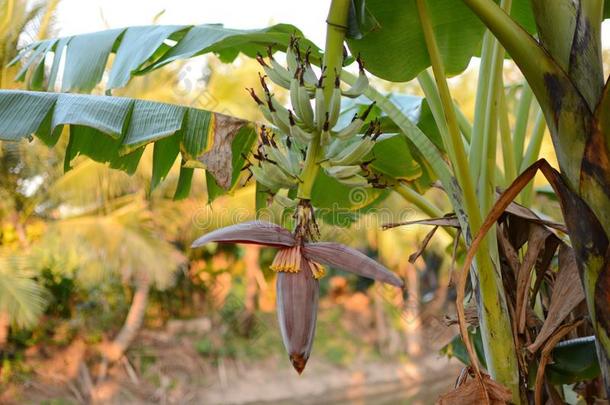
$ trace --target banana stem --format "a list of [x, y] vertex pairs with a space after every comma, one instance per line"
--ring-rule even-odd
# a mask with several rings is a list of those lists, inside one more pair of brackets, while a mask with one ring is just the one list
[[[332, 0], [326, 22], [327, 24], [326, 42], [323, 63], [325, 70], [326, 77], [323, 81], [323, 87], [325, 98], [326, 107], [328, 108], [328, 104], [331, 96], [335, 80], [336, 73], [341, 72], [343, 61], [343, 45], [347, 29], [347, 25], [349, 9], [351, 3], [350, 0]], [[310, 199], [313, 186], [319, 167], [318, 163], [321, 151], [320, 136], [319, 132], [315, 134], [308, 147], [304, 167], [301, 174], [301, 178], [302, 182], [299, 186], [297, 196], [301, 199]]]
[[[479, 246], [476, 257], [476, 269], [472, 268], [473, 281], [478, 279], [477, 287], [480, 294], [479, 315], [487, 365], [492, 377], [512, 391], [512, 399], [515, 404], [520, 404], [519, 374], [515, 349], [501, 278], [498, 271], [497, 255], [496, 245], [492, 251], [485, 238]], [[463, 195], [465, 214], [469, 228], [464, 229], [467, 244], [481, 227], [481, 216], [466, 154], [460, 133], [453, 104], [447, 83], [444, 68], [432, 26], [427, 11], [425, 0], [417, 0], [417, 5], [424, 36], [441, 99], [450, 136], [445, 141], [447, 150]]]
[[504, 91], [499, 91], [498, 98], [498, 121], [502, 145], [504, 173], [504, 184], [507, 188], [517, 176], [517, 169], [515, 163], [515, 157], [511, 135], [508, 108], [506, 102], [506, 96]]

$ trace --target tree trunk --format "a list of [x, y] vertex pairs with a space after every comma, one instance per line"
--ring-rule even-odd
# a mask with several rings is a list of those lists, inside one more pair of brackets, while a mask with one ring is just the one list
[[151, 283], [148, 276], [141, 276], [137, 281], [131, 305], [124, 323], [121, 329], [115, 338], [108, 346], [103, 349], [103, 359], [98, 378], [98, 383], [104, 380], [106, 376], [109, 364], [113, 363], [119, 360], [123, 355], [135, 338], [142, 325], [147, 307], [148, 297]]
[[260, 271], [259, 260], [260, 247], [255, 245], [245, 245], [245, 251], [244, 260], [246, 268], [245, 270], [246, 278], [246, 287], [244, 307], [246, 312], [249, 316], [253, 315], [257, 308], [258, 287], [257, 284], [257, 275]]
[[250, 336], [251, 333], [255, 324], [255, 313], [257, 309], [258, 293], [259, 292], [258, 288], [257, 275], [261, 272], [259, 264], [259, 259], [260, 247], [255, 245], [246, 245], [244, 259], [246, 269], [245, 270], [245, 290], [244, 313], [240, 321], [241, 331], [245, 336]]
[[408, 298], [404, 305], [404, 309], [402, 317], [404, 324], [404, 328], [406, 344], [406, 351], [411, 356], [416, 356], [420, 355], [422, 350], [421, 343], [420, 295], [419, 292], [419, 283], [418, 270], [415, 265], [407, 262], [403, 266], [403, 273], [406, 277], [406, 285]]
[[4, 350], [8, 341], [9, 331], [10, 322], [8, 314], [6, 311], [0, 311], [0, 351]]

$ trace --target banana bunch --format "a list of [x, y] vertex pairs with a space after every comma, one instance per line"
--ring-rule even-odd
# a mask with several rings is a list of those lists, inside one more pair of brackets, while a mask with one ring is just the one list
[[[357, 58], [359, 69], [359, 76], [350, 88], [341, 89], [340, 72], [336, 72], [330, 99], [326, 100], [324, 88], [328, 75], [324, 66], [316, 73], [310, 61], [311, 50], [301, 51], [298, 38], [292, 38], [286, 53], [286, 67], [276, 60], [270, 47], [265, 58], [259, 53], [256, 58], [264, 71], [264, 75], [259, 74], [262, 96], [253, 89], [247, 89], [264, 116], [274, 129], [263, 126], [260, 132], [260, 143], [255, 156], [259, 163], [250, 165], [250, 171], [259, 182], [274, 192], [297, 185], [309, 144], [317, 138], [322, 146], [324, 155], [321, 165], [327, 174], [342, 183], [352, 186], [368, 186], [370, 182], [361, 167], [365, 158], [370, 155], [380, 131], [377, 121], [367, 124], [366, 120], [374, 104], [362, 113], [355, 115], [350, 123], [339, 129], [335, 128], [341, 113], [341, 97], [359, 97], [367, 88], [369, 83], [361, 59]], [[288, 90], [291, 108], [287, 108], [277, 101], [267, 83], [268, 78], [274, 85]]]
[[254, 156], [259, 163], [249, 165], [249, 169], [252, 175], [258, 182], [272, 191], [276, 192], [280, 189], [289, 189], [295, 186], [298, 182], [298, 176], [301, 170], [300, 163], [300, 157], [289, 139], [285, 137], [281, 137], [277, 140], [274, 133], [270, 131], [264, 125], [260, 128], [259, 135], [261, 141]]

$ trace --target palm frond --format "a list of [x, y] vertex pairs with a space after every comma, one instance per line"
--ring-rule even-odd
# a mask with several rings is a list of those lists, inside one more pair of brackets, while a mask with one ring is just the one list
[[46, 306], [45, 291], [33, 278], [26, 257], [1, 253], [0, 256], [0, 311], [7, 313], [11, 322], [20, 327], [28, 327], [34, 325], [42, 314]]

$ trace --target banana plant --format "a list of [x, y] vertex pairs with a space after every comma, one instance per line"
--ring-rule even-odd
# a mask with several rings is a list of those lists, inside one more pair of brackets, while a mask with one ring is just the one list
[[[163, 107], [169, 119], [150, 127], [151, 116], [138, 122], [139, 102], [108, 97], [0, 91], [1, 139], [16, 140], [35, 134], [49, 145], [57, 138], [59, 125], [70, 125], [71, 156], [81, 153], [123, 169], [133, 168], [139, 148], [154, 142], [158, 180], [181, 152], [186, 184], [195, 166], [208, 169], [208, 192], [213, 196], [242, 185], [244, 163], [255, 179], [263, 197], [267, 192], [294, 214], [294, 236], [309, 244], [316, 238], [315, 216], [329, 205], [328, 195], [342, 202], [353, 189], [363, 189], [364, 198], [356, 204], [350, 199], [344, 205], [351, 209], [367, 209], [391, 189], [432, 217], [442, 217], [442, 211], [421, 195], [437, 178], [449, 199], [467, 247], [476, 239], [479, 249], [469, 270], [477, 299], [485, 366], [493, 379], [508, 388], [512, 402], [521, 403], [525, 397], [500, 265], [499, 243], [494, 232], [480, 237], [485, 218], [494, 206], [497, 186], [507, 186], [536, 161], [547, 122], [562, 172], [556, 185], [571, 240], [577, 254], [603, 371], [607, 370], [608, 344], [607, 252], [608, 244], [608, 175], [605, 107], [608, 102], [602, 76], [600, 26], [606, 10], [603, 0], [580, 1], [504, 0], [498, 5], [492, 0], [412, 0], [404, 2], [331, 0], [326, 43], [323, 53], [293, 26], [281, 25], [254, 31], [231, 30], [218, 25], [136, 27], [41, 41], [24, 48], [14, 61], [23, 63], [18, 78], [34, 89], [54, 90], [59, 78], [62, 91], [90, 91], [100, 84], [110, 53], [115, 53], [105, 87], [108, 94], [135, 75], [141, 75], [174, 61], [214, 52], [224, 61], [233, 60], [240, 51], [261, 63], [260, 89], [248, 91], [268, 121], [257, 127], [223, 118], [224, 126], [192, 123], [191, 115], [211, 117], [209, 112], [175, 112], [181, 107]], [[434, 131], [420, 125], [392, 98], [381, 93], [368, 83], [367, 72], [392, 81], [418, 80], [436, 124]], [[474, 124], [470, 124], [453, 101], [445, 78], [463, 71], [473, 55], [481, 55]], [[520, 92], [515, 127], [511, 134], [502, 72], [505, 49], [528, 80]], [[349, 122], [341, 119], [345, 98], [363, 95], [368, 101]], [[542, 108], [526, 149], [527, 124], [532, 104]], [[289, 90], [291, 109], [278, 102], [274, 95], [276, 86]], [[207, 159], [201, 157], [212, 127], [217, 150]], [[531, 186], [517, 198], [528, 206], [532, 201]], [[498, 138], [502, 146], [503, 168], [496, 165]], [[397, 133], [384, 135], [384, 119], [391, 122]], [[280, 65], [274, 56], [277, 51], [285, 52], [287, 66]], [[352, 61], [358, 61], [357, 76], [343, 68]], [[74, 105], [88, 97], [83, 114]], [[65, 70], [60, 78], [59, 66], [65, 52]], [[345, 40], [353, 56], [343, 57]], [[259, 141], [255, 151], [247, 156], [256, 137]], [[104, 110], [105, 103], [118, 105]]]

